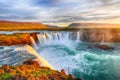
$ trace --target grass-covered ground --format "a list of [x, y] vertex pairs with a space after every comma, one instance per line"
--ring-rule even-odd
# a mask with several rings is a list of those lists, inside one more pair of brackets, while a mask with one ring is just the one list
[[4, 21], [0, 21], [0, 30], [31, 30], [29, 29], [33, 30], [31, 29], [37, 29], [46, 28], [46, 26], [44, 24], [31, 22], [18, 22]]
[[[46, 67], [40, 67], [37, 61], [27, 60], [29, 61], [25, 61], [22, 65], [16, 66], [12, 66], [4, 65], [1, 67], [0, 68], [0, 80], [77, 80], [73, 78], [72, 75], [66, 75], [65, 71], [63, 70], [60, 72], [56, 70], [52, 70]], [[79, 78], [78, 80], [80, 80]]]
[[30, 40], [29, 41], [30, 35], [31, 34], [25, 33], [21, 34], [14, 34], [8, 35], [4, 34], [0, 34], [0, 45], [3, 46], [9, 45], [22, 44], [29, 44]]

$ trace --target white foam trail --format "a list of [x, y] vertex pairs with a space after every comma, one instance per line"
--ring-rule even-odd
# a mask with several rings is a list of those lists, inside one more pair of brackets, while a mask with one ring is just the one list
[[51, 65], [43, 58], [39, 55], [38, 54], [31, 46], [27, 45], [26, 44], [26, 48], [29, 53], [35, 56], [36, 56], [40, 63], [43, 67], [50, 67], [48, 68], [53, 69]]

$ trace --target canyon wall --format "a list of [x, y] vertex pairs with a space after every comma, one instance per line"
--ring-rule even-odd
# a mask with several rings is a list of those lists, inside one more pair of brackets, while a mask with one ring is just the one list
[[[79, 30], [71, 32], [73, 33], [69, 32], [65, 32], [63, 36], [62, 34], [63, 34], [63, 31], [62, 33], [59, 31], [58, 31], [57, 35], [54, 31], [53, 34], [44, 35], [43, 33], [43, 37], [42, 36], [41, 34], [41, 38], [45, 38], [47, 39], [50, 38], [56, 38], [57, 36], [57, 39], [61, 38], [60, 41], [62, 38], [66, 37], [64, 38], [68, 37], [68, 39], [73, 40], [88, 42], [92, 42], [96, 43], [103, 42], [114, 42], [119, 43], [120, 41], [120, 29], [81, 29]], [[34, 33], [21, 33], [7, 34], [9, 35], [5, 34], [0, 34], [0, 46], [7, 46], [14, 45], [23, 44], [27, 44], [29, 45], [34, 44], [32, 42], [35, 42], [35, 46], [37, 42], [38, 44], [39, 40], [37, 34], [40, 34], [37, 32]], [[31, 38], [29, 37], [32, 37], [34, 41], [31, 41]], [[65, 35], [69, 35], [67, 36], [65, 37]], [[47, 34], [46, 32], [45, 34]], [[47, 37], [44, 37], [45, 36]]]
[[81, 30], [80, 36], [81, 34], [81, 39], [82, 41], [91, 42], [120, 42], [120, 29], [85, 29]]

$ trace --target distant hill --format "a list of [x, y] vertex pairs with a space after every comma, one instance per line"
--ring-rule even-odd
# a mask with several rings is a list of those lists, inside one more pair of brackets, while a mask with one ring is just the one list
[[69, 28], [120, 28], [120, 24], [116, 24], [102, 23], [73, 23], [67, 26]]
[[52, 28], [58, 28], [60, 26], [52, 25], [46, 25], [47, 27]]
[[6, 21], [0, 20], [0, 30], [14, 30], [12, 29], [17, 30], [25, 30], [34, 29], [38, 29], [47, 28], [47, 26], [43, 25], [45, 24], [34, 22], [18, 22]]

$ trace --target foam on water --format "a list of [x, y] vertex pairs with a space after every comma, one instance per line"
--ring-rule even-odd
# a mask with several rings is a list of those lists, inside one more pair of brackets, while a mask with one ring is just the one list
[[69, 73], [73, 74], [75, 77], [79, 77], [83, 79], [84, 80], [116, 80], [114, 79], [119, 80], [120, 78], [120, 72], [119, 74], [120, 68], [120, 62], [119, 64], [120, 58], [120, 53], [119, 49], [116, 49], [112, 51], [106, 51], [99, 49], [96, 48], [90, 49], [87, 48], [89, 44], [87, 43], [81, 42], [81, 41], [79, 42], [75, 40], [71, 40], [67, 38], [65, 38], [61, 40], [55, 39], [51, 41], [48, 41], [47, 44], [44, 44], [40, 45], [39, 54], [41, 56], [47, 60], [53, 67], [54, 69], [59, 70], [64, 69]]
[[[76, 78], [79, 77], [83, 79], [81, 80], [120, 80], [120, 57], [120, 44], [115, 45], [111, 44], [110, 45], [115, 47], [115, 50], [107, 51], [96, 48], [87, 49], [89, 48], [87, 47], [94, 44], [92, 44], [83, 42], [81, 42], [80, 38], [80, 32], [44, 32], [37, 35], [39, 42], [37, 43], [31, 36], [31, 41], [33, 45], [33, 47], [40, 47], [36, 49], [38, 50], [33, 49], [31, 46], [26, 45], [18, 46], [0, 47], [0, 65], [7, 64], [13, 65], [23, 61], [27, 59], [33, 59], [37, 58], [43, 66], [49, 67], [52, 68], [52, 67], [57, 70], [65, 69], [67, 72], [73, 74]], [[104, 38], [102, 41], [102, 44], [104, 44]], [[108, 45], [107, 43], [106, 45]]]

